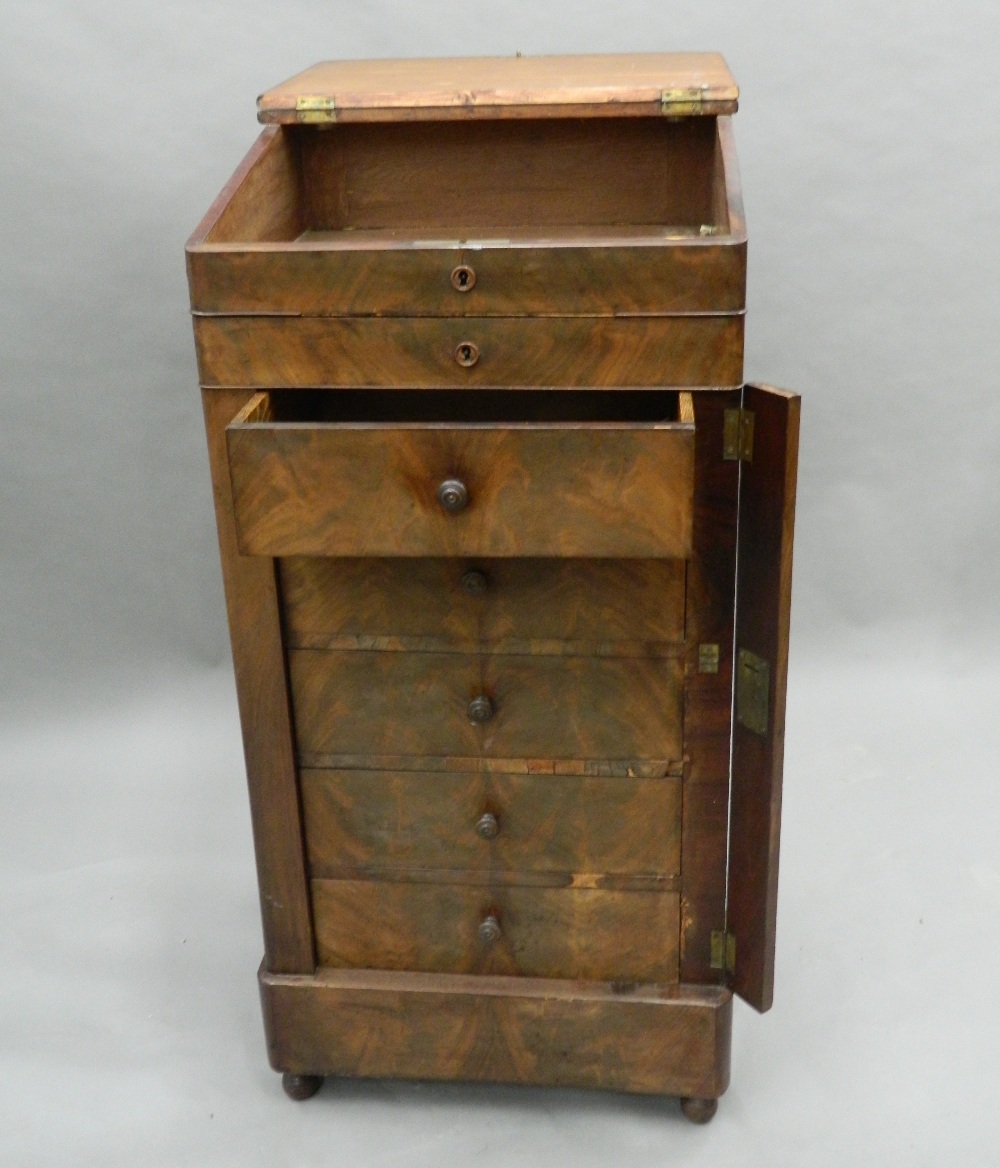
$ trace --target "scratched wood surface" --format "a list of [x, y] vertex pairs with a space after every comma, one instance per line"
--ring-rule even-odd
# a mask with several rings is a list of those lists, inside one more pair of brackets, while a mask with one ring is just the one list
[[[290, 650], [288, 660], [300, 759], [323, 753], [429, 756], [438, 755], [583, 759], [680, 758], [682, 744], [683, 661], [679, 655], [673, 658], [615, 658], [346, 651]], [[490, 720], [480, 725], [469, 720], [468, 703], [482, 694], [490, 698], [495, 712]]]
[[[419, 555], [686, 557], [690, 547], [694, 425], [565, 425], [544, 423], [502, 426], [286, 423], [266, 420], [269, 397], [262, 395], [228, 428], [228, 451], [240, 545], [244, 555]], [[440, 483], [458, 478], [468, 490], [468, 505], [456, 514], [443, 509], [437, 494]]]
[[[360, 969], [370, 968], [433, 972], [653, 982], [677, 981], [678, 897], [674, 892], [563, 888], [536, 888], [498, 884], [492, 887], [355, 880], [312, 880], [312, 891], [318, 955], [321, 966]], [[484, 944], [478, 933], [481, 922], [491, 914], [499, 924], [500, 939]]]
[[[711, 315], [612, 317], [488, 318], [428, 318], [195, 316], [194, 325], [202, 385], [241, 387], [378, 386], [439, 387], [546, 386], [735, 386], [742, 381], [744, 320], [741, 313]], [[460, 346], [475, 344], [480, 356], [470, 368], [455, 358]]]
[[792, 571], [800, 406], [800, 396], [768, 386], [747, 386], [744, 404], [755, 416], [753, 461], [744, 466], [740, 503], [738, 603], [736, 625], [737, 649], [746, 649], [769, 663], [767, 731], [764, 735], [737, 720], [734, 727], [728, 926], [736, 940], [736, 964], [731, 983], [738, 994], [761, 1012], [770, 1008], [773, 998], [779, 846]]
[[291, 557], [278, 561], [286, 641], [291, 648], [335, 648], [351, 637], [362, 648], [366, 638], [407, 643], [416, 639], [439, 647], [500, 650], [518, 643], [529, 651], [563, 651], [562, 645], [587, 645], [591, 650], [656, 655], [660, 646], [684, 640], [685, 565], [683, 560], [430, 558], [357, 558]]
[[520, 978], [322, 970], [314, 977], [280, 977], [261, 972], [260, 984], [270, 1062], [276, 1070], [376, 1078], [451, 1079], [569, 1086], [716, 1099], [729, 1083], [732, 1001], [730, 991], [719, 987], [649, 986]]
[[462, 57], [430, 59], [394, 59], [321, 62], [266, 91], [257, 100], [260, 121], [297, 122], [484, 117], [490, 118], [640, 114], [716, 114], [736, 111], [739, 91], [723, 57], [718, 53], [669, 53]]
[[[637, 779], [459, 773], [337, 771], [304, 769], [300, 777], [308, 860], [313, 877], [331, 876], [343, 869], [458, 869], [508, 873], [537, 872], [613, 875], [675, 875], [680, 869], [680, 781], [666, 778]], [[496, 819], [496, 837], [483, 839], [476, 828], [484, 814]]]

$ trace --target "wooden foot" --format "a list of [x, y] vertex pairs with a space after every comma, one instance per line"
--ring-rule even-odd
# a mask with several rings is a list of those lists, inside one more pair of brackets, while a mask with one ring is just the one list
[[681, 1099], [681, 1107], [685, 1115], [694, 1124], [707, 1124], [717, 1112], [718, 1101], [716, 1098], [691, 1098], [687, 1097]]
[[323, 1077], [314, 1075], [301, 1075], [285, 1072], [282, 1077], [282, 1085], [285, 1092], [292, 1100], [303, 1101], [310, 1098], [317, 1093], [323, 1082]]

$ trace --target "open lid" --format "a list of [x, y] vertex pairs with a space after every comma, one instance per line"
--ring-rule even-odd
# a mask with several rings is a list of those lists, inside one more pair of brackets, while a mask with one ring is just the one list
[[332, 61], [317, 64], [258, 97], [258, 119], [265, 123], [317, 123], [347, 121], [401, 121], [454, 119], [580, 116], [718, 115], [736, 112], [739, 91], [722, 55], [714, 53], [641, 54]]

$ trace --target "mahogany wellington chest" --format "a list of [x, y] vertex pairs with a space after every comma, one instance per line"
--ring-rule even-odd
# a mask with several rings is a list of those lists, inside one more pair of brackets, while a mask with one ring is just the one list
[[738, 90], [718, 55], [658, 55], [346, 62], [317, 65], [258, 99], [263, 132], [187, 245], [189, 281], [249, 783], [265, 945], [259, 977], [270, 1060], [294, 1098], [311, 1095], [325, 1075], [503, 1081], [679, 1095], [690, 1119], [708, 1120], [728, 1083], [732, 992], [762, 1011], [771, 1006], [782, 754], [799, 398], [742, 380], [746, 239], [731, 128]]

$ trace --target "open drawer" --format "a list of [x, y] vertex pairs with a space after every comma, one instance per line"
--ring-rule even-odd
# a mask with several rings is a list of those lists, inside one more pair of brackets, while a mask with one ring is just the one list
[[277, 390], [256, 394], [226, 429], [238, 543], [243, 554], [273, 556], [535, 556], [687, 558], [691, 551], [695, 426], [690, 394], [664, 391], [305, 391]]
[[268, 127], [191, 238], [187, 247], [192, 310], [201, 314], [287, 314], [307, 316], [426, 316], [619, 315], [657, 313], [742, 315], [745, 304], [746, 234], [729, 117], [604, 116], [279, 126]]

